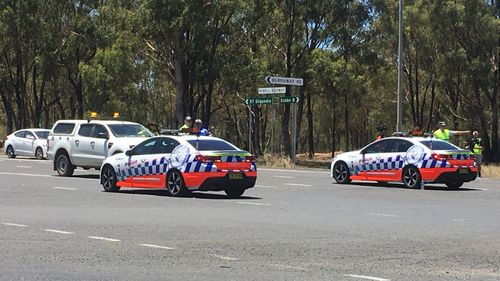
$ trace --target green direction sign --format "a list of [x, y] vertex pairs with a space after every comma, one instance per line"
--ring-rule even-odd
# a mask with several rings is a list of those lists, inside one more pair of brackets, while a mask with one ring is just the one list
[[248, 105], [259, 104], [272, 104], [273, 102], [273, 101], [272, 97], [257, 97], [253, 98], [249, 98], [245, 99], [245, 103]]
[[279, 97], [279, 103], [285, 104], [286, 103], [297, 103], [299, 101], [299, 97], [295, 96], [286, 96], [284, 97]]

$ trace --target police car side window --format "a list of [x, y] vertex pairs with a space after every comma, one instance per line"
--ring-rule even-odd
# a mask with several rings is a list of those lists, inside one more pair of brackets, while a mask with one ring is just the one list
[[364, 151], [365, 154], [376, 153], [380, 153], [389, 152], [387, 151], [392, 145], [391, 140], [380, 140], [367, 147]]
[[91, 124], [82, 124], [80, 127], [79, 132], [78, 130], [78, 135], [86, 137], [90, 137], [91, 135], [93, 125]]
[[172, 153], [173, 149], [179, 145], [179, 142], [173, 139], [169, 138], [162, 138], [158, 141], [158, 145], [155, 147], [154, 151], [155, 149], [154, 153], [160, 154], [161, 153]]
[[413, 143], [410, 142], [405, 140], [397, 140], [396, 143], [396, 148], [394, 152], [406, 152], [412, 145], [413, 147]]
[[154, 152], [155, 144], [157, 143], [157, 139], [152, 139], [154, 140], [151, 140], [141, 144], [142, 145], [137, 146], [133, 149], [133, 153], [134, 155], [153, 154]]

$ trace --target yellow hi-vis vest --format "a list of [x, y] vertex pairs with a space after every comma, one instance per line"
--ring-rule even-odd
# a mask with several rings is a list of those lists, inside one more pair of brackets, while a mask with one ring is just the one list
[[478, 138], [474, 145], [473, 149], [473, 153], [477, 155], [481, 155], [482, 153], [483, 146], [482, 148], [481, 144], [481, 140], [482, 139]]
[[433, 132], [435, 133], [433, 133], [435, 137], [442, 140], [449, 141], [449, 131], [448, 129], [444, 129], [444, 131], [443, 131], [440, 129], [437, 130]]

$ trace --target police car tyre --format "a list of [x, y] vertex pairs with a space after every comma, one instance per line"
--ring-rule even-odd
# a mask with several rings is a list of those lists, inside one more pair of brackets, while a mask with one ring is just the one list
[[342, 162], [336, 162], [333, 169], [333, 176], [336, 182], [342, 184], [349, 183], [351, 182], [350, 178], [350, 174], [349, 169], [346, 163]]
[[35, 152], [35, 157], [39, 160], [40, 160], [44, 159], [43, 152], [42, 148], [38, 147]]
[[445, 183], [448, 189], [452, 190], [456, 190], [460, 188], [463, 184], [464, 182], [462, 180], [458, 179], [450, 179], [445, 182]]
[[167, 178], [167, 190], [169, 194], [170, 195], [176, 197], [184, 196], [187, 192], [183, 178], [181, 174], [178, 170], [173, 170], [168, 173]]
[[115, 172], [113, 168], [109, 165], [105, 165], [102, 170], [101, 173], [101, 183], [105, 191], [110, 192], [115, 192], [119, 190], [121, 188], [116, 185], [117, 181], [116, 173]]
[[229, 187], [224, 190], [227, 196], [231, 198], [240, 198], [243, 194], [245, 190], [245, 188], [239, 187]]
[[14, 152], [14, 151], [13, 147], [9, 145], [7, 148], [6, 155], [7, 153], [8, 158], [15, 158], [16, 156]]
[[421, 177], [419, 170], [414, 166], [408, 166], [404, 168], [402, 176], [402, 180], [405, 186], [409, 188], [419, 188], [422, 180]]
[[56, 168], [57, 172], [60, 176], [64, 176], [67, 177], [72, 176], [73, 172], [74, 172], [74, 168], [70, 161], [68, 156], [64, 153], [62, 153], [57, 156], [56, 161]]

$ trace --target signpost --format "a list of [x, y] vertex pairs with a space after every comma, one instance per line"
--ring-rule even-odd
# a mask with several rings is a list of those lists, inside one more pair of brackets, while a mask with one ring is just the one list
[[281, 77], [277, 77], [267, 76], [265, 79], [267, 83], [272, 84], [287, 85], [298, 86], [302, 86], [303, 84], [303, 79], [301, 78]]
[[258, 88], [258, 94], [271, 94], [286, 93], [286, 87], [271, 87], [267, 88]]
[[245, 99], [245, 103], [248, 105], [261, 104], [272, 104], [273, 102], [273, 98], [271, 97], [255, 97], [253, 98], [249, 98]]
[[279, 103], [283, 104], [290, 103], [297, 103], [299, 101], [299, 97], [297, 96], [286, 96], [284, 97], [279, 97]]

